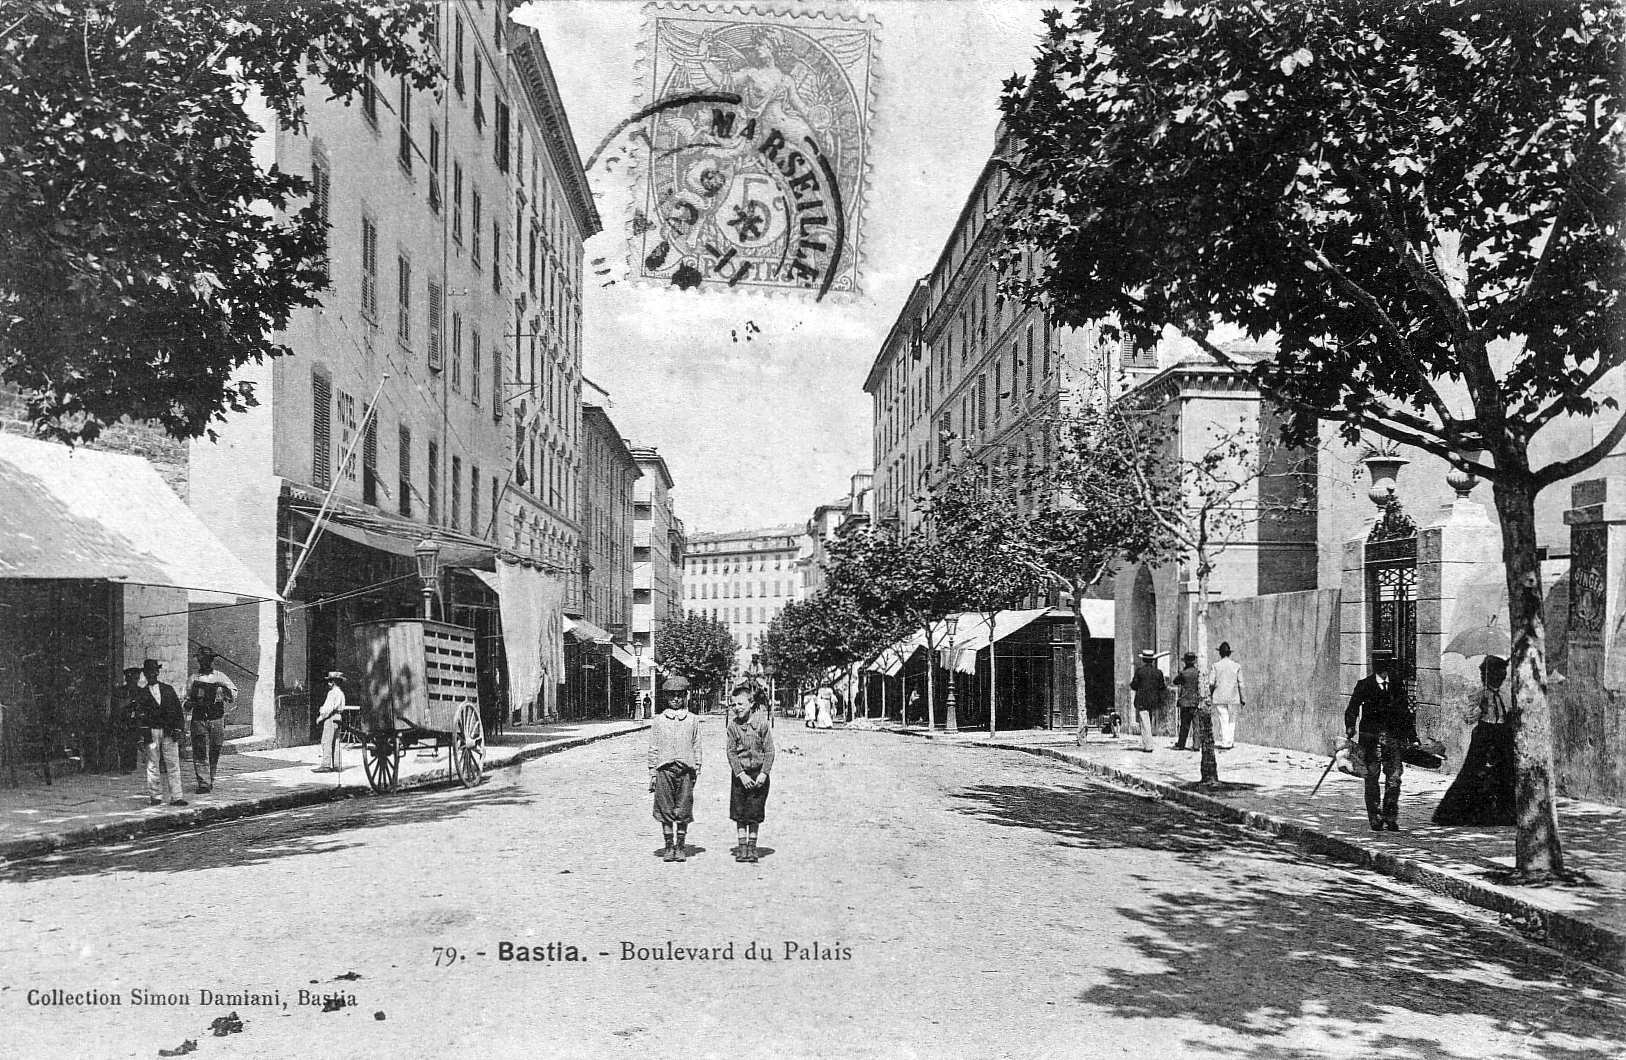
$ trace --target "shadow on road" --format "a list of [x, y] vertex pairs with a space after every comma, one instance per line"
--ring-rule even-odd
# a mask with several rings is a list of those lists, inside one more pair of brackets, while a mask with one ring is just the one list
[[110, 846], [78, 849], [0, 865], [0, 880], [18, 882], [130, 872], [186, 873], [213, 868], [253, 866], [282, 858], [331, 853], [361, 846], [364, 840], [344, 838], [366, 829], [414, 825], [487, 812], [496, 807], [530, 805], [535, 797], [511, 785], [488, 785], [471, 791], [435, 793], [409, 791], [383, 797], [365, 796], [233, 822], [211, 824], [195, 830], [148, 837]]
[[[1077, 1000], [1129, 1018], [1180, 1021], [1230, 1030], [1248, 1042], [1238, 1047], [1194, 1039], [1181, 1043], [1186, 1055], [1276, 1060], [1324, 1054], [1408, 1057], [1485, 1057], [1486, 1034], [1511, 1035], [1532, 1056], [1568, 1058], [1618, 1056], [1619, 1045], [1604, 1029], [1626, 1025], [1618, 980], [1539, 947], [1521, 945], [1498, 930], [1370, 884], [1342, 870], [1316, 871], [1319, 859], [1273, 840], [1220, 826], [1131, 794], [1091, 787], [1004, 786], [975, 786], [958, 791], [959, 810], [995, 825], [1044, 833], [1066, 848], [1129, 853], [1145, 889], [1114, 912], [1132, 926], [1122, 933], [1142, 958], [1130, 967], [1099, 967], [1103, 981], [1077, 995]], [[1446, 1041], [1407, 1034], [1408, 1017], [1424, 1015], [1461, 1021], [1462, 1035]], [[1200, 887], [1170, 891], [1170, 867], [1158, 863], [1165, 857], [1202, 867], [1206, 878]]]

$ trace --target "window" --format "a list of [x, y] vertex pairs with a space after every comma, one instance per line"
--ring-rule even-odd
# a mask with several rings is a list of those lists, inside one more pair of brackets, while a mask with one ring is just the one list
[[413, 511], [411, 469], [412, 440], [410, 429], [404, 425], [399, 428], [398, 500], [398, 510], [400, 515], [410, 517]]
[[480, 192], [476, 189], [471, 188], [471, 210], [470, 231], [472, 239], [471, 248], [471, 260], [476, 268], [481, 267], [482, 241], [482, 198]]
[[398, 114], [399, 123], [398, 146], [398, 160], [402, 168], [410, 174], [413, 167], [413, 145], [411, 128], [412, 116], [412, 91], [408, 82], [403, 78], [400, 82]]
[[996, 355], [994, 367], [994, 403], [993, 420], [996, 426], [1001, 422], [1002, 408], [1000, 399], [1003, 392], [1003, 361]]
[[482, 83], [483, 79], [482, 60], [477, 50], [473, 57], [473, 90], [474, 102], [473, 121], [477, 131], [483, 130], [485, 120], [483, 104], [483, 92]]
[[464, 66], [463, 61], [464, 56], [465, 28], [460, 13], [455, 15], [454, 32], [453, 87], [460, 98], [465, 94]]
[[500, 293], [501, 287], [502, 254], [501, 241], [501, 232], [497, 221], [494, 217], [492, 223], [491, 258], [493, 266], [491, 273], [493, 293]]
[[946, 410], [940, 413], [938, 429], [938, 460], [945, 463], [949, 461], [951, 455], [952, 415], [950, 411]]
[[1051, 349], [1052, 339], [1050, 323], [1048, 315], [1044, 315], [1042, 319], [1043, 325], [1043, 370], [1047, 381], [1050, 373], [1051, 363]]
[[1026, 330], [1026, 386], [1029, 391], [1033, 390], [1035, 369], [1034, 330], [1030, 323]]
[[470, 350], [471, 354], [470, 377], [471, 401], [476, 408], [481, 404], [482, 365], [481, 337], [478, 329], [471, 329], [471, 339]]
[[337, 395], [337, 403], [341, 433], [338, 449], [342, 459], [348, 456], [340, 471], [345, 480], [353, 483], [357, 480], [356, 461], [354, 451], [359, 426], [355, 396], [340, 391]]
[[453, 391], [460, 393], [462, 389], [463, 365], [462, 332], [462, 317], [460, 312], [452, 313], [451, 332], [450, 384]]
[[460, 161], [454, 160], [452, 166], [452, 238], [454, 242], [461, 244], [463, 240], [462, 192], [463, 188], [463, 171]]
[[433, 370], [442, 370], [442, 360], [443, 288], [441, 284], [432, 278], [428, 283], [428, 306], [427, 310], [428, 324], [427, 342], [428, 358], [428, 366]]
[[376, 325], [378, 313], [378, 296], [377, 279], [378, 263], [377, 246], [378, 242], [376, 226], [370, 217], [363, 215], [361, 223], [362, 276], [361, 299], [362, 315], [370, 322]]
[[433, 524], [440, 521], [439, 499], [439, 445], [432, 439], [427, 442], [427, 518], [429, 523]]
[[460, 457], [454, 455], [451, 459], [450, 490], [449, 505], [449, 526], [455, 530], [461, 528], [460, 520], [462, 484], [462, 465]]
[[378, 456], [377, 419], [375, 410], [369, 408], [366, 413], [366, 422], [362, 450], [362, 483], [364, 503], [377, 505], [377, 470]]
[[378, 110], [377, 106], [378, 96], [377, 86], [374, 80], [372, 67], [369, 63], [361, 82], [360, 91], [362, 113], [367, 122], [376, 129], [378, 124]]
[[324, 240], [323, 247], [319, 259], [324, 277], [329, 273], [328, 235], [330, 228], [331, 179], [331, 170], [326, 160], [319, 157], [313, 157], [312, 164], [311, 193], [311, 205], [321, 228]]
[[432, 123], [429, 130], [429, 156], [428, 163], [430, 171], [429, 194], [429, 204], [432, 211], [439, 212], [441, 205], [441, 192], [439, 174], [440, 168], [441, 138], [439, 124]]
[[527, 246], [528, 270], [528, 289], [534, 297], [537, 293], [537, 266], [538, 232], [536, 227], [533, 223], [529, 228]]
[[985, 430], [987, 425], [987, 376], [984, 372], [979, 377], [976, 395], [976, 424], [979, 431]]
[[403, 345], [409, 345], [411, 340], [411, 261], [404, 255], [399, 255], [398, 261], [398, 340]]
[[499, 99], [494, 101], [496, 112], [496, 132], [494, 148], [494, 156], [499, 172], [508, 173], [510, 166], [510, 110], [509, 105]]
[[480, 467], [471, 465], [469, 485], [469, 531], [474, 534], [483, 535], [479, 514], [479, 495], [481, 480]]
[[313, 369], [312, 376], [313, 445], [312, 456], [312, 485], [318, 488], [325, 489], [331, 486], [331, 444], [332, 394], [329, 376], [323, 371]]

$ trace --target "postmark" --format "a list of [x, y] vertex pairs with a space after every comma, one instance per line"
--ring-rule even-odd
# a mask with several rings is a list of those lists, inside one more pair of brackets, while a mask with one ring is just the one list
[[629, 274], [635, 281], [691, 289], [743, 289], [803, 293], [816, 299], [858, 291], [862, 210], [869, 149], [869, 120], [876, 28], [873, 20], [735, 6], [672, 4], [649, 7], [646, 32], [642, 116], [629, 137], [640, 145], [629, 239]]

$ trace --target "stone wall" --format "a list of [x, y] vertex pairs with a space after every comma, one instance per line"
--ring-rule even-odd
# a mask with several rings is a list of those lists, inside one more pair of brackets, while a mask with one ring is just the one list
[[1342, 734], [1347, 691], [1338, 687], [1338, 668], [1340, 591], [1327, 589], [1259, 596], [1213, 602], [1210, 607], [1210, 643], [1215, 646], [1227, 640], [1243, 670], [1246, 704], [1236, 717], [1239, 741], [1296, 749], [1316, 753], [1330, 753], [1332, 745]]
[[[90, 449], [116, 452], [145, 458], [183, 501], [188, 500], [188, 445], [171, 438], [158, 428], [144, 423], [122, 422], [106, 427], [96, 442], [87, 445]], [[32, 427], [26, 416], [25, 402], [15, 391], [7, 387], [0, 387], [0, 432], [33, 437]]]

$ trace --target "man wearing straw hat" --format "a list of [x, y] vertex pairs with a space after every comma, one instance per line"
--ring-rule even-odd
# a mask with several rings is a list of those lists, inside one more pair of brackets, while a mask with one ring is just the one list
[[318, 723], [322, 725], [321, 750], [321, 761], [313, 772], [338, 772], [341, 768], [338, 764], [338, 736], [346, 702], [344, 686], [345, 676], [342, 672], [334, 670], [326, 675], [328, 691], [317, 718]]
[[1130, 688], [1133, 694], [1133, 703], [1140, 731], [1141, 743], [1140, 752], [1153, 753], [1152, 736], [1156, 716], [1161, 711], [1167, 688], [1165, 676], [1156, 665], [1156, 653], [1149, 648], [1139, 652], [1139, 662], [1132, 677]]
[[171, 805], [185, 806], [180, 778], [179, 741], [185, 727], [184, 708], [173, 686], [158, 679], [163, 664], [154, 658], [146, 658], [142, 668], [146, 681], [146, 693], [151, 702], [147, 709], [147, 723], [151, 736], [146, 776], [150, 804], [157, 805], [164, 800], [160, 792], [166, 794]]

